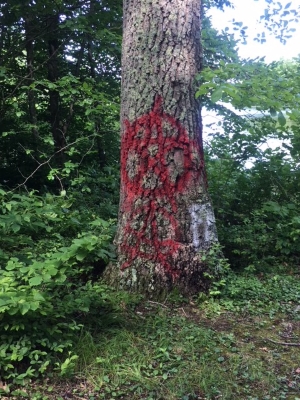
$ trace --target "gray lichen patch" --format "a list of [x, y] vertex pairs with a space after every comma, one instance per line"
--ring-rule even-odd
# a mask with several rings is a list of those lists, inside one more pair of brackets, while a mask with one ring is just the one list
[[156, 216], [157, 230], [157, 235], [159, 240], [162, 241], [166, 239], [174, 239], [175, 233], [172, 225], [170, 222], [170, 216], [169, 216], [165, 213], [160, 213], [158, 212]]
[[142, 126], [138, 126], [136, 129], [136, 138], [138, 139], [144, 137], [145, 133], [144, 127]]
[[170, 162], [167, 168], [168, 168], [168, 172], [170, 181], [175, 184], [176, 181], [179, 175], [180, 175], [178, 170], [177, 170], [176, 166], [174, 162]]
[[150, 171], [143, 176], [142, 181], [142, 186], [144, 189], [148, 189], [153, 190], [158, 187], [160, 180], [159, 182], [159, 178], [154, 172]]
[[151, 137], [152, 139], [156, 139], [158, 137], [158, 133], [157, 126], [156, 124], [153, 124], [151, 128]]
[[185, 169], [184, 168], [184, 154], [182, 149], [173, 149], [175, 150], [168, 153], [167, 152], [166, 158], [166, 162], [168, 166], [168, 172], [171, 182], [175, 183], [178, 180], [176, 179], [182, 175], [183, 175]]
[[135, 230], [136, 231], [140, 231], [144, 229], [145, 227], [146, 222], [143, 215], [141, 214], [136, 214], [130, 224], [131, 228]]
[[159, 147], [158, 144], [152, 144], [154, 145], [150, 145], [148, 148], [148, 151], [151, 157], [153, 157], [157, 155]]
[[201, 162], [199, 151], [195, 148], [192, 148], [191, 151], [191, 159], [196, 167], [198, 168], [200, 166]]
[[184, 154], [182, 149], [175, 149], [174, 154], [174, 161], [176, 169], [177, 170], [179, 175], [183, 174], [184, 170]]
[[178, 133], [178, 128], [175, 127], [170, 124], [169, 121], [165, 120], [163, 120], [162, 126], [163, 136], [166, 137], [176, 137]]
[[126, 169], [129, 179], [132, 180], [134, 179], [138, 172], [140, 161], [139, 155], [134, 152], [136, 151], [130, 150], [128, 154], [128, 156], [126, 164]]

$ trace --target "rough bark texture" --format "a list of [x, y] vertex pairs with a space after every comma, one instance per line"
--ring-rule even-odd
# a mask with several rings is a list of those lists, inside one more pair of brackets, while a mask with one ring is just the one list
[[214, 216], [208, 195], [203, 153], [200, 108], [195, 98], [195, 75], [199, 70], [201, 59], [200, 26], [200, 0], [124, 0], [124, 36], [123, 40], [121, 124], [122, 128], [121, 157], [121, 195], [118, 230], [115, 241], [118, 254], [118, 265], [108, 269], [106, 275], [123, 287], [150, 295], [168, 291], [175, 287], [188, 294], [205, 289], [204, 267], [198, 251], [207, 249], [217, 240]]
[[[27, 78], [28, 86], [34, 82], [34, 78], [33, 73], [34, 69], [33, 65], [34, 57], [34, 30], [33, 19], [31, 15], [26, 15], [25, 20], [26, 45], [27, 72], [28, 72]], [[33, 90], [29, 88], [28, 91], [28, 105], [30, 120], [32, 126], [32, 130], [35, 148], [35, 153], [37, 153], [36, 149], [39, 136], [37, 128], [37, 122], [36, 103], [35, 94]]]
[[[58, 90], [49, 90], [49, 101], [50, 117], [51, 129], [54, 142], [55, 156], [57, 166], [63, 167], [64, 161], [64, 148], [66, 145], [66, 140], [61, 126], [60, 115], [60, 96]], [[58, 38], [59, 26], [59, 14], [48, 16], [47, 20], [48, 36], [48, 50], [49, 56], [47, 65], [48, 67], [48, 78], [50, 82], [56, 82], [59, 77], [58, 58], [59, 42]]]

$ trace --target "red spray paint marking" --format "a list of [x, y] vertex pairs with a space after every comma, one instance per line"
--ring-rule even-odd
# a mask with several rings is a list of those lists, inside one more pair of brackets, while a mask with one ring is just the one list
[[[201, 175], [205, 178], [203, 155], [198, 140], [191, 140], [185, 128], [173, 117], [163, 112], [162, 107], [162, 97], [157, 97], [152, 111], [148, 114], [142, 116], [132, 123], [125, 121], [125, 132], [122, 138], [121, 155], [121, 179], [123, 195], [123, 201], [121, 213], [125, 214], [126, 222], [120, 250], [122, 254], [126, 254], [127, 261], [122, 265], [121, 269], [127, 268], [138, 257], [145, 260], [151, 260], [162, 265], [166, 273], [171, 274], [173, 278], [178, 277], [178, 273], [172, 266], [172, 262], [181, 248], [179, 226], [176, 218], [177, 206], [176, 196], [185, 193], [189, 185], [200, 185], [199, 179]], [[170, 158], [176, 158], [176, 153], [179, 154], [180, 171], [172, 175], [170, 168]], [[159, 237], [161, 229], [157, 224], [163, 220], [167, 222], [168, 238]], [[173, 168], [177, 166], [173, 162]]]

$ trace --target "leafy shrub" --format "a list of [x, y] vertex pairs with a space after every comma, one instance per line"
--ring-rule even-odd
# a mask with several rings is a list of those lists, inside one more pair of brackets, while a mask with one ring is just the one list
[[297, 303], [300, 301], [300, 282], [292, 276], [282, 275], [273, 275], [260, 278], [252, 275], [239, 275], [231, 274], [231, 279], [228, 280], [222, 291], [222, 297], [224, 298], [231, 299], [238, 302], [243, 301], [261, 301], [265, 304], [272, 302], [282, 302], [286, 303], [290, 302]]
[[119, 183], [120, 179], [119, 166], [117, 163], [113, 166], [105, 166], [101, 172], [96, 168], [87, 168], [78, 176], [72, 179], [71, 183], [72, 195], [75, 206], [82, 212], [86, 212], [86, 210], [90, 210], [106, 219], [109, 218], [117, 218], [119, 199]]
[[[219, 138], [212, 142], [210, 157], [220, 157], [220, 159], [212, 158], [208, 160], [208, 170], [210, 178], [210, 190], [215, 210], [220, 243], [224, 246], [224, 253], [233, 268], [237, 270], [242, 270], [249, 267], [259, 272], [282, 270], [290, 271], [299, 265], [300, 257], [299, 249], [300, 243], [300, 228], [299, 209], [300, 205], [299, 192], [299, 172], [296, 165], [284, 157], [279, 150], [272, 155], [268, 151], [260, 155], [251, 168], [246, 168], [232, 159], [221, 160], [222, 153], [233, 140], [223, 138], [223, 143]], [[245, 138], [251, 143], [251, 138]]]
[[241, 223], [220, 228], [221, 240], [227, 244], [227, 254], [230, 258], [234, 266], [240, 268], [252, 268], [253, 271], [274, 271], [276, 267], [280, 269], [289, 267], [290, 269], [295, 268], [299, 265], [299, 241], [300, 237], [299, 233], [300, 221], [297, 210], [297, 205], [291, 202], [284, 204], [272, 201], [267, 201], [262, 204], [260, 208], [255, 210], [248, 216], [241, 216]]
[[[81, 213], [72, 206], [72, 199], [61, 196], [46, 195], [42, 197], [34, 194], [8, 194], [1, 190], [0, 237], [2, 251], [0, 255], [0, 330], [1, 334], [0, 355], [0, 370], [2, 379], [21, 384], [27, 379], [55, 369], [64, 375], [70, 372], [76, 360], [76, 355], [72, 353], [72, 349], [77, 340], [78, 330], [82, 329], [82, 323], [86, 315], [91, 315], [92, 310], [99, 310], [105, 303], [107, 288], [97, 283], [91, 284], [89, 273], [97, 263], [107, 263], [114, 255], [111, 243], [114, 229], [114, 221], [105, 221], [87, 210]], [[83, 272], [86, 279], [82, 283]]]
[[1, 331], [0, 360], [0, 368], [2, 379], [22, 384], [26, 379], [37, 376], [54, 369], [59, 370], [62, 374], [66, 374], [68, 361], [73, 356], [72, 349], [77, 340], [77, 333], [82, 327], [80, 314], [86, 314], [92, 309], [98, 309], [104, 305], [106, 294], [106, 288], [100, 285], [88, 283], [77, 287], [66, 280], [65, 271], [60, 271], [53, 275], [53, 269], [45, 267], [42, 274], [31, 275], [32, 269], [28, 269], [26, 274], [23, 267], [14, 261], [14, 266], [10, 263], [7, 270], [1, 270], [0, 279], [2, 290], [0, 297], [0, 313], [1, 317], [0, 326]]
[[[200, 253], [202, 262], [203, 262], [206, 268], [206, 272], [204, 274], [205, 278], [210, 281], [210, 287], [209, 294], [212, 296], [216, 296], [220, 294], [221, 288], [225, 285], [227, 276], [230, 271], [230, 266], [227, 259], [225, 258], [223, 253], [223, 249], [220, 243], [216, 242], [206, 251], [201, 251]], [[205, 293], [201, 293], [200, 297], [202, 296], [206, 297]]]

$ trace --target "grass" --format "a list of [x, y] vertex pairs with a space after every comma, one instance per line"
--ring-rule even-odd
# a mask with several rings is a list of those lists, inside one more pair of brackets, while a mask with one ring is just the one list
[[63, 380], [53, 376], [43, 382], [32, 382], [29, 386], [2, 396], [3, 399], [58, 400], [66, 399], [107, 400], [121, 399], [128, 400], [208, 400], [212, 399], [233, 400], [295, 400], [300, 399], [300, 347], [285, 345], [284, 343], [300, 344], [300, 311], [297, 307], [300, 302], [300, 290], [298, 277], [273, 276], [262, 280], [255, 277], [233, 277], [218, 299], [203, 297], [189, 301], [175, 295], [162, 304], [119, 293], [112, 297], [110, 307], [103, 311], [99, 320], [91, 321], [82, 331], [74, 352], [79, 355], [73, 376]]

